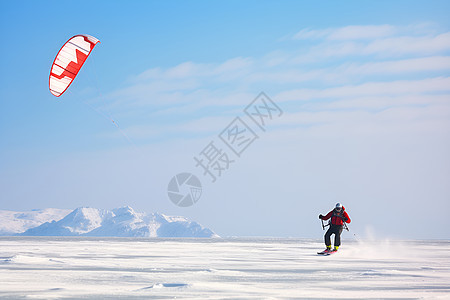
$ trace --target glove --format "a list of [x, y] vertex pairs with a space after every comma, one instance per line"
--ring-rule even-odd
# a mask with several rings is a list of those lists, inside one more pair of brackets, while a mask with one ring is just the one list
[[344, 217], [342, 218], [344, 222], [347, 222], [348, 220], [348, 218]]
[[321, 213], [319, 216], [319, 219], [323, 219], [323, 215]]

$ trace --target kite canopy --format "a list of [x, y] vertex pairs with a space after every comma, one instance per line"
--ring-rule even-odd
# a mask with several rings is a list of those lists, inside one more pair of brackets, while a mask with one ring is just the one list
[[95, 46], [100, 41], [96, 38], [88, 35], [76, 35], [67, 41], [62, 47], [58, 53], [52, 65], [49, 78], [49, 88], [51, 93], [57, 97], [61, 96], [65, 92], [77, 75], [79, 71]]

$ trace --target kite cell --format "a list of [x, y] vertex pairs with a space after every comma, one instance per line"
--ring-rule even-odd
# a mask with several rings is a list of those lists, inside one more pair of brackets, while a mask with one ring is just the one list
[[54, 96], [59, 97], [65, 92], [77, 75], [79, 71], [95, 46], [100, 41], [96, 38], [88, 35], [76, 35], [67, 41], [62, 47], [58, 53], [52, 65], [49, 78], [49, 87], [50, 91]]

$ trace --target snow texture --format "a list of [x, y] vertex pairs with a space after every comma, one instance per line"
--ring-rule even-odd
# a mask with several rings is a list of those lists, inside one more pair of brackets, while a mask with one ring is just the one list
[[323, 250], [323, 242], [316, 240], [290, 239], [197, 239], [105, 238], [76, 236], [78, 237], [0, 237], [0, 299], [190, 299], [448, 299], [450, 294], [450, 241], [344, 241], [338, 253], [331, 256], [316, 255], [317, 250]]
[[[111, 210], [83, 207], [75, 209], [71, 212], [67, 210], [56, 210], [48, 209], [37, 212], [30, 212], [20, 213], [16, 212], [0, 211], [0, 216], [7, 216], [1, 219], [0, 227], [0, 231], [5, 235], [38, 236], [86, 236], [109, 237], [198, 237], [202, 238], [211, 237], [219, 237], [213, 231], [183, 217], [175, 216], [168, 216], [158, 213], [153, 213], [149, 214], [141, 212], [137, 212], [130, 207], [127, 206]], [[22, 216], [26, 216], [28, 223], [21, 222]], [[18, 225], [10, 226], [9, 223]], [[19, 221], [15, 220], [19, 217]]]

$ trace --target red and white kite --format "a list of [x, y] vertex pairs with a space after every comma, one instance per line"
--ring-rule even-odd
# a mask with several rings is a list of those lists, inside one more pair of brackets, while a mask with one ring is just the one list
[[72, 82], [95, 46], [100, 41], [96, 38], [88, 35], [76, 35], [67, 41], [62, 47], [58, 53], [52, 65], [49, 78], [49, 88], [51, 93], [57, 97], [61, 96], [65, 92]]

